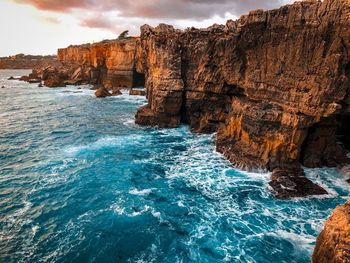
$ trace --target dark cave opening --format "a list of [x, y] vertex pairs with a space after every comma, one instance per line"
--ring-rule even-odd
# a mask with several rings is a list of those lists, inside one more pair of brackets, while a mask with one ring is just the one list
[[144, 88], [145, 86], [145, 75], [142, 73], [137, 72], [134, 68], [133, 77], [133, 82], [132, 87], [139, 88]]
[[341, 143], [347, 151], [350, 151], [350, 113], [348, 114], [339, 115], [337, 118], [339, 125], [337, 133], [337, 138], [340, 143], [341, 141]]
[[349, 150], [350, 142], [350, 115], [338, 115], [326, 118], [322, 118], [320, 122], [316, 123], [307, 130], [307, 134], [301, 148], [299, 160], [306, 167], [313, 168], [326, 166], [327, 167], [334, 167], [348, 163], [349, 159], [345, 156]]

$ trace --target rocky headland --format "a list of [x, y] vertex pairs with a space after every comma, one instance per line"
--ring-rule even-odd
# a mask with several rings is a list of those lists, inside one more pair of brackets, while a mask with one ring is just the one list
[[298, 197], [309, 195], [326, 194], [325, 190], [309, 181], [304, 175], [302, 167], [343, 166], [349, 163], [344, 145], [349, 141], [350, 99], [350, 2], [344, 0], [301, 1], [271, 11], [255, 10], [235, 21], [228, 21], [226, 25], [215, 25], [206, 29], [198, 29], [192, 28], [184, 31], [178, 30], [169, 25], [162, 24], [155, 28], [146, 25], [141, 28], [142, 67], [145, 75], [145, 83], [147, 91], [148, 105], [139, 109], [136, 115], [136, 123], [146, 125], [156, 125], [160, 127], [176, 127], [182, 123], [188, 123], [194, 132], [208, 133], [217, 132], [216, 143], [217, 150], [222, 153], [236, 166], [250, 170], [272, 170], [272, 180], [270, 184], [279, 198]]
[[57, 54], [58, 64], [50, 65], [33, 70], [29, 79], [41, 79], [46, 87], [61, 87], [67, 85], [80, 85], [84, 84], [103, 85], [106, 89], [121, 88], [130, 88], [144, 85], [144, 77], [142, 73], [140, 58], [141, 51], [138, 38], [131, 37], [123, 40], [106, 40], [98, 43], [79, 45], [73, 45], [66, 48], [59, 49]]

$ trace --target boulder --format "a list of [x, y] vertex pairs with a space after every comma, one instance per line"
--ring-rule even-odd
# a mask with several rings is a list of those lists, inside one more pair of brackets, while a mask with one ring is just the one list
[[268, 185], [272, 188], [276, 198], [283, 199], [302, 197], [305, 197], [309, 195], [322, 195], [327, 194], [327, 191], [320, 186], [314, 183], [305, 177], [303, 169], [297, 164], [296, 164], [289, 167], [277, 168], [272, 171], [271, 180]]
[[322, 231], [318, 237], [316, 243], [312, 258], [313, 263], [350, 263], [350, 200], [346, 204], [338, 206], [333, 212], [330, 218], [326, 222]]
[[44, 81], [44, 85], [51, 88], [56, 87], [62, 87], [66, 86], [65, 82], [66, 78], [66, 73], [61, 71], [58, 69], [54, 67], [50, 67], [43, 70], [42, 75], [42, 80]]
[[113, 96], [117, 96], [122, 95], [122, 93], [120, 89], [118, 88], [113, 88], [112, 90], [112, 94]]
[[104, 86], [100, 86], [95, 92], [95, 96], [99, 98], [108, 97], [108, 96], [112, 96], [112, 95]]

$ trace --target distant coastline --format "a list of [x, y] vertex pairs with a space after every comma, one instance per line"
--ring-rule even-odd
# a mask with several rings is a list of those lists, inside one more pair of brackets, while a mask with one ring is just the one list
[[19, 54], [15, 55], [6, 57], [0, 57], [0, 69], [33, 69], [43, 67], [56, 63], [57, 59], [57, 55], [48, 55], [44, 56], [38, 55], [32, 55]]

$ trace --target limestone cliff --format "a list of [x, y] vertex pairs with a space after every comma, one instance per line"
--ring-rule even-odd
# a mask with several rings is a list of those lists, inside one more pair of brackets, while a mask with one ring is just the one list
[[93, 44], [88, 44], [75, 46], [71, 46], [58, 50], [58, 59], [64, 66], [75, 65], [91, 68], [91, 74], [90, 78], [92, 82], [96, 82], [100, 81], [106, 88], [121, 87], [132, 87], [139, 84], [134, 77], [134, 75], [141, 71], [139, 59], [140, 55], [139, 40], [138, 38], [130, 38], [123, 40], [108, 40]]
[[[349, 141], [349, 134], [340, 131], [349, 130], [350, 98], [349, 94], [350, 82], [350, 1], [346, 0], [301, 1], [270, 11], [255, 10], [236, 21], [228, 21], [225, 26], [217, 25], [201, 30], [192, 28], [185, 31], [176, 30], [171, 26], [162, 24], [155, 28], [146, 25], [141, 28], [141, 39], [143, 70], [145, 74], [148, 99], [148, 105], [139, 109], [136, 115], [137, 124], [156, 125], [163, 127], [177, 127], [181, 122], [188, 123], [195, 132], [217, 132], [217, 150], [225, 155], [233, 164], [246, 169], [264, 169], [275, 171], [271, 185], [282, 197], [306, 195], [294, 185], [304, 181], [300, 163], [308, 167], [331, 166], [341, 165], [348, 162], [344, 150], [337, 140], [341, 134], [344, 141]], [[311, 186], [312, 194], [322, 194], [326, 192]], [[286, 177], [290, 180], [284, 183]]]
[[350, 200], [345, 204], [337, 207], [333, 212], [330, 218], [326, 222], [323, 230], [317, 239], [316, 246], [313, 254], [312, 261], [314, 263], [346, 263], [350, 262]]
[[55, 87], [67, 85], [94, 84], [101, 84], [108, 89], [119, 88], [128, 88], [144, 85], [144, 77], [142, 73], [141, 56], [141, 50], [139, 38], [132, 37], [122, 40], [107, 40], [97, 43], [71, 46], [64, 48], [58, 50], [58, 63], [48, 65], [32, 71], [34, 72], [28, 78], [42, 79], [47, 87]]

